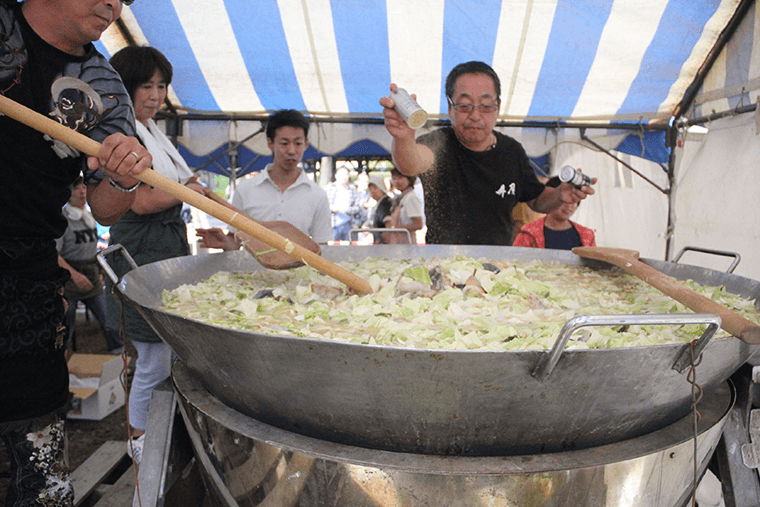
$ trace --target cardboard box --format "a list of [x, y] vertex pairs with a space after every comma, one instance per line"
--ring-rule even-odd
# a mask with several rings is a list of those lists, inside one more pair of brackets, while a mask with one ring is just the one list
[[68, 362], [70, 385], [70, 390], [74, 396], [71, 409], [68, 413], [68, 418], [75, 419], [101, 420], [125, 404], [125, 392], [120, 380], [120, 375], [123, 368], [123, 361], [120, 356], [73, 353]]

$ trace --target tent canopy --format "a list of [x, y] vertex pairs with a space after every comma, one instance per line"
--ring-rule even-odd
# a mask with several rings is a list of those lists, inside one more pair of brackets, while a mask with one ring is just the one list
[[[174, 65], [174, 79], [169, 91], [170, 121], [175, 110], [183, 133], [177, 138], [192, 167], [199, 167], [227, 146], [237, 150], [239, 167], [261, 163], [269, 153], [260, 130], [269, 111], [285, 108], [299, 109], [315, 120], [309, 135], [314, 155], [356, 154], [350, 150], [389, 150], [391, 139], [383, 126], [378, 101], [394, 82], [414, 93], [435, 122], [448, 113], [443, 89], [446, 75], [458, 63], [479, 59], [493, 66], [501, 79], [500, 128], [523, 144], [533, 160], [549, 153], [552, 163], [575, 165], [598, 177], [598, 195], [581, 206], [573, 218], [597, 231], [598, 244], [635, 249], [650, 257], [675, 252], [675, 246], [693, 245], [740, 251], [745, 258], [736, 273], [760, 279], [759, 236], [752, 222], [759, 181], [756, 166], [760, 142], [760, 12], [753, 0], [361, 0], [137, 0], [95, 45], [108, 57], [128, 44], [151, 45], [162, 51]], [[629, 169], [598, 151], [598, 146], [623, 153]], [[705, 122], [710, 132], [696, 135], [684, 126]], [[654, 181], [656, 186], [633, 176], [630, 167]], [[650, 160], [668, 164], [668, 174]], [[753, 111], [754, 115], [730, 115]]]
[[[740, 0], [580, 0], [565, 2], [552, 0], [222, 0], [137, 0], [96, 44], [107, 57], [129, 44], [150, 45], [162, 51], [175, 67], [168, 100], [184, 120], [202, 119], [214, 114], [221, 124], [201, 128], [206, 138], [195, 132], [179, 140], [195, 156], [210, 154], [229, 141], [236, 142], [261, 127], [256, 121], [242, 128], [242, 121], [279, 109], [298, 109], [317, 119], [340, 120], [355, 124], [370, 120], [365, 133], [347, 132], [334, 129], [310, 137], [317, 152], [336, 154], [367, 138], [387, 150], [390, 140], [377, 120], [381, 114], [378, 98], [388, 94], [392, 81], [416, 94], [419, 102], [434, 119], [447, 117], [447, 103], [443, 88], [446, 76], [457, 63], [479, 59], [493, 66], [501, 79], [501, 121], [517, 125], [594, 125], [629, 124], [640, 127], [630, 152], [643, 151], [659, 162], [667, 159], [662, 131], [649, 138], [651, 149], [639, 150], [647, 131], [666, 128], [674, 115], [685, 114], [683, 104], [740, 9], [749, 2]], [[264, 142], [246, 144], [255, 153], [269, 154]], [[542, 156], [546, 151], [535, 147], [529, 155]], [[234, 136], [228, 121], [239, 119]]]

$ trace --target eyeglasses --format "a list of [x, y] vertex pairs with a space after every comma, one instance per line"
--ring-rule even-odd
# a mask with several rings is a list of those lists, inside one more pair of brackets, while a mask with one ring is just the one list
[[135, 1], [133, 0], [121, 0], [122, 4], [129, 6], [130, 5]]
[[488, 104], [480, 104], [476, 106], [472, 104], [464, 103], [455, 103], [448, 97], [448, 102], [455, 111], [468, 114], [473, 112], [477, 108], [478, 111], [482, 113], [493, 113], [499, 109], [499, 105], [498, 100], [496, 103]]

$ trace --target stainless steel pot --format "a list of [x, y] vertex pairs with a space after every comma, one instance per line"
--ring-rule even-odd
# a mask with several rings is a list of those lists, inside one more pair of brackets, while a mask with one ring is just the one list
[[211, 395], [181, 363], [176, 362], [172, 375], [179, 406], [211, 505], [230, 507], [462, 507], [525, 506], [538, 507], [578, 506], [591, 507], [661, 507], [686, 506], [694, 487], [694, 458], [699, 465], [696, 477], [701, 477], [721, 436], [734, 400], [730, 382], [720, 384], [700, 401], [701, 417], [696, 425], [691, 414], [660, 430], [614, 444], [561, 453], [490, 457], [435, 456], [389, 452], [336, 444], [298, 435], [262, 423], [233, 410]]
[[[258, 334], [204, 324], [165, 312], [160, 308], [161, 291], [205, 279], [217, 272], [260, 269], [255, 260], [243, 251], [172, 259], [140, 267], [127, 274], [117, 286], [214, 395], [239, 412], [285, 430], [348, 445], [414, 453], [476, 456], [525, 454], [574, 450], [616, 442], [659, 429], [687, 415], [693, 395], [685, 369], [673, 366], [688, 353], [688, 343], [631, 348], [564, 351], [553, 359], [548, 351], [434, 351], [341, 343], [325, 340]], [[580, 259], [570, 252], [503, 247], [382, 245], [363, 247], [327, 247], [322, 254], [334, 262], [374, 257], [405, 258], [464, 255], [479, 258], [552, 261], [601, 267], [600, 263]], [[758, 349], [731, 337], [707, 341], [702, 362], [696, 369], [696, 382], [708, 390], [725, 380]], [[760, 282], [692, 266], [645, 260], [649, 264], [672, 276], [712, 285], [725, 285], [729, 291], [755, 300], [760, 294]], [[690, 317], [671, 316], [675, 325]]]

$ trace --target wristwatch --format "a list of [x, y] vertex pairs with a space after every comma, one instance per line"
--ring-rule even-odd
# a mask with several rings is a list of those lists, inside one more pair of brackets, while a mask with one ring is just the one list
[[129, 187], [125, 187], [120, 184], [116, 181], [113, 178], [109, 177], [109, 182], [111, 186], [112, 186], [121, 192], [126, 193], [130, 193], [136, 190], [139, 185], [140, 185], [140, 181]]

